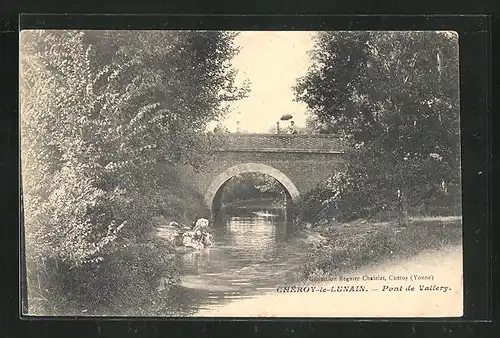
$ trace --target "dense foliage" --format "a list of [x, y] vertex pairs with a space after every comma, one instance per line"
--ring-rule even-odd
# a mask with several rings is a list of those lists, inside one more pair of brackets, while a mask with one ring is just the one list
[[[144, 270], [144, 261], [156, 262], [158, 257], [156, 249], [142, 250], [150, 233], [153, 216], [158, 213], [166, 192], [175, 191], [176, 178], [158, 175], [155, 165], [160, 160], [173, 164], [188, 163], [198, 167], [203, 163], [203, 140], [196, 136], [209, 122], [225, 114], [224, 103], [241, 98], [246, 92], [234, 86], [235, 71], [231, 66], [231, 60], [237, 51], [232, 42], [235, 34], [225, 32], [154, 31], [23, 31], [21, 35], [21, 134], [24, 216], [27, 257], [31, 269], [28, 277], [42, 273], [42, 266], [55, 266], [59, 269], [43, 280], [52, 280], [48, 285], [38, 285], [40, 290], [46, 290], [45, 297], [58, 298], [56, 283], [66, 286], [74, 271], [99, 271], [100, 287], [82, 279], [67, 290], [67, 294], [80, 299], [97, 299], [89, 294], [108, 291], [107, 297], [121, 297], [118, 289], [143, 270], [141, 278], [151, 278], [151, 269]], [[110, 259], [124, 268], [120, 285], [113, 285], [112, 270], [98, 268]], [[153, 257], [129, 255], [132, 249], [150, 253]], [[159, 264], [157, 272], [169, 265]], [[143, 267], [130, 272], [133, 266]], [[96, 298], [106, 301], [106, 296]]]
[[268, 175], [255, 172], [251, 172], [238, 175], [230, 179], [224, 186], [222, 193], [222, 198], [224, 203], [229, 203], [241, 201], [264, 199], [269, 199], [278, 201], [282, 201], [286, 198], [284, 189], [278, 181], [272, 177]]
[[317, 132], [339, 134], [349, 147], [345, 170], [332, 174], [331, 180], [319, 190], [323, 212], [346, 218], [364, 217], [381, 211], [422, 207], [448, 198], [449, 206], [459, 204], [460, 192], [451, 197], [446, 187], [451, 184], [460, 185], [459, 85], [458, 36], [450, 32], [427, 32], [322, 32], [318, 34], [312, 54], [313, 63], [305, 76], [299, 80], [295, 88], [297, 100], [305, 102], [313, 115], [309, 122]]

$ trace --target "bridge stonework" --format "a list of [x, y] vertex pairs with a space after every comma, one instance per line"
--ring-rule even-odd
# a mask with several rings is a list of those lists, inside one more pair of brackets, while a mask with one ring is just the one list
[[332, 175], [343, 163], [342, 155], [345, 148], [339, 138], [331, 135], [309, 135], [301, 134], [285, 135], [263, 134], [230, 134], [218, 136], [218, 141], [213, 143], [207, 150], [211, 158], [202, 171], [196, 171], [192, 168], [187, 166], [178, 166], [176, 171], [183, 184], [189, 185], [193, 189], [203, 196], [206, 206], [211, 209], [221, 189], [228, 180], [236, 175], [246, 172], [260, 172], [274, 177], [284, 188], [290, 198], [296, 200]]

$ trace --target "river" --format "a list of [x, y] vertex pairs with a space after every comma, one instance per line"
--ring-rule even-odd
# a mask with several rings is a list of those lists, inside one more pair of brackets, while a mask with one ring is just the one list
[[[435, 317], [460, 316], [462, 312], [462, 253], [460, 244], [423, 251], [412, 258], [392, 258], [386, 261], [376, 262], [344, 274], [352, 276], [409, 276], [414, 274], [432, 276], [432, 280], [413, 282], [409, 280], [391, 282], [387, 285], [406, 289], [413, 284], [419, 291], [420, 287], [446, 286], [451, 292], [382, 292], [387, 282], [382, 279], [368, 282], [354, 282], [366, 287], [365, 292], [348, 292], [278, 293], [277, 287], [302, 284], [292, 272], [307, 259], [307, 243], [313, 238], [304, 231], [294, 231], [282, 209], [249, 208], [227, 210], [211, 225], [214, 239], [214, 246], [181, 256], [181, 283], [169, 291], [167, 316], [196, 317], [308, 317], [416, 317], [420, 316]], [[304, 284], [319, 289], [332, 289], [345, 286], [345, 282], [338, 281]]]
[[293, 230], [283, 209], [247, 208], [241, 209], [224, 210], [212, 226], [213, 240], [213, 247], [183, 255], [181, 259], [181, 283], [171, 293], [171, 302], [174, 306], [172, 312], [180, 316], [188, 316], [215, 306], [219, 306], [232, 301], [252, 298], [276, 289], [280, 285], [290, 282], [294, 279], [291, 269], [302, 263], [305, 258], [302, 239]]

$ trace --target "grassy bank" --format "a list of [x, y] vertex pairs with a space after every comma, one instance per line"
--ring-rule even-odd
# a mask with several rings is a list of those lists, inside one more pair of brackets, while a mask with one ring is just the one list
[[343, 224], [333, 223], [319, 225], [310, 230], [310, 236], [315, 239], [309, 246], [307, 263], [299, 268], [298, 273], [301, 278], [312, 280], [327, 280], [339, 273], [344, 273], [373, 263], [382, 262], [393, 259], [411, 257], [423, 251], [431, 249], [437, 249], [451, 245], [462, 244], [462, 223], [460, 217], [410, 217], [408, 226], [403, 227], [396, 221], [377, 222], [362, 220], [358, 220]]

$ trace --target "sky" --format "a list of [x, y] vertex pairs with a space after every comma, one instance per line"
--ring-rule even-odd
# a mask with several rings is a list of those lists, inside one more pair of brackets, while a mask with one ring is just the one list
[[[244, 31], [235, 40], [235, 44], [240, 47], [240, 52], [233, 60], [233, 65], [238, 71], [237, 83], [241, 83], [245, 79], [250, 80], [250, 92], [246, 98], [231, 104], [231, 111], [221, 123], [234, 133], [238, 121], [240, 121], [240, 127], [243, 132], [258, 133], [267, 132], [273, 127], [283, 114], [291, 114], [297, 127], [305, 127], [306, 107], [303, 103], [294, 102], [294, 96], [292, 88], [298, 78], [305, 75], [310, 64], [310, 59], [307, 52], [312, 49], [314, 33], [297, 31]], [[216, 123], [212, 123], [209, 128], [213, 128]]]

